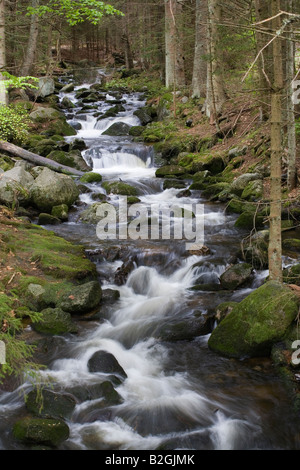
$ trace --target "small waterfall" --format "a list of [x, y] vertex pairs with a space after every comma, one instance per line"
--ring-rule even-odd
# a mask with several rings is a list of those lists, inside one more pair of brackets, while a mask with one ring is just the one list
[[123, 170], [128, 171], [128, 169], [141, 168], [149, 168], [153, 166], [153, 148], [142, 145], [137, 145], [133, 146], [130, 142], [126, 144], [118, 145], [94, 146], [83, 153], [83, 156], [88, 164], [92, 166], [94, 170], [111, 169], [116, 169], [120, 174]]

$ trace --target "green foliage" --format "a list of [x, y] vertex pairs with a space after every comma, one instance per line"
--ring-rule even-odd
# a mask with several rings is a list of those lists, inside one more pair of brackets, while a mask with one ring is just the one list
[[34, 77], [30, 76], [26, 76], [18, 77], [12, 75], [5, 71], [1, 73], [2, 75], [5, 79], [2, 83], [5, 87], [6, 88], [16, 88], [27, 89], [25, 88], [37, 89], [37, 86], [33, 83], [38, 82], [38, 79]]
[[101, 20], [104, 15], [123, 15], [123, 13], [116, 9], [112, 5], [96, 0], [51, 0], [45, 5], [40, 5], [39, 7], [35, 8], [29, 6], [27, 9], [27, 15], [37, 15], [42, 17], [48, 14], [54, 14], [64, 17], [70, 26], [74, 26], [85, 21], [87, 21], [92, 24], [97, 25]]
[[0, 105], [0, 140], [11, 141], [15, 142], [20, 143], [24, 142], [28, 134], [29, 125], [29, 121], [28, 114], [22, 106], [14, 105]]

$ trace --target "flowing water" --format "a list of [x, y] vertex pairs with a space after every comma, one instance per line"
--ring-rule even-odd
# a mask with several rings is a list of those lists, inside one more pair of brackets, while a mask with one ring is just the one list
[[[89, 372], [88, 361], [96, 351], [105, 350], [113, 354], [128, 376], [125, 380], [116, 383], [115, 387], [122, 399], [122, 403], [112, 406], [104, 406], [98, 395], [80, 401], [68, 423], [71, 431], [70, 437], [60, 448], [64, 450], [109, 450], [178, 449], [209, 450], [269, 449], [300, 449], [300, 426], [296, 421], [286, 389], [274, 370], [271, 361], [265, 358], [239, 361], [220, 357], [209, 350], [207, 344], [210, 333], [199, 336], [191, 334], [190, 340], [171, 341], [161, 333], [175, 323], [184, 322], [188, 324], [201, 316], [207, 317], [219, 303], [229, 300], [239, 301], [262, 283], [268, 272], [256, 272], [252, 284], [233, 293], [215, 290], [205, 291], [192, 291], [194, 284], [218, 284], [219, 277], [239, 248], [239, 242], [243, 234], [234, 227], [235, 217], [224, 215], [224, 206], [207, 203], [198, 192], [187, 198], [176, 198], [180, 190], [174, 189], [163, 190], [163, 182], [155, 177], [155, 157], [152, 148], [134, 142], [128, 137], [108, 137], [101, 134], [114, 122], [121, 121], [133, 125], [140, 124], [133, 111], [144, 104], [141, 94], [123, 95], [125, 110], [115, 117], [99, 121], [90, 114], [78, 114], [82, 127], [76, 136], [85, 140], [88, 148], [84, 153], [85, 160], [107, 180], [121, 180], [137, 187], [142, 205], [154, 205], [167, 208], [174, 204], [204, 203], [205, 242], [211, 253], [200, 256], [185, 251], [185, 240], [147, 240], [101, 241], [97, 238], [95, 226], [81, 223], [78, 214], [94, 201], [92, 195], [104, 191], [100, 184], [88, 184], [91, 193], [83, 194], [68, 223], [53, 228], [65, 238], [83, 244], [96, 264], [103, 291], [114, 288], [120, 292], [120, 299], [102, 313], [99, 319], [81, 322], [79, 335], [56, 338], [52, 356], [48, 358], [48, 369], [41, 374], [46, 379], [50, 378], [57, 391], [91, 390], [108, 378], [105, 374]], [[12, 423], [25, 413], [22, 392], [30, 390], [31, 384], [26, 384], [13, 392], [3, 393], [0, 397], [0, 447], [4, 449], [24, 449], [11, 436]], [[127, 257], [134, 261], [134, 267], [124, 285], [115, 285], [115, 274]], [[101, 101], [97, 104], [102, 112], [110, 106]], [[117, 204], [118, 197], [110, 197], [110, 202]], [[76, 105], [75, 92], [71, 97]], [[112, 256], [119, 249], [120, 256]]]

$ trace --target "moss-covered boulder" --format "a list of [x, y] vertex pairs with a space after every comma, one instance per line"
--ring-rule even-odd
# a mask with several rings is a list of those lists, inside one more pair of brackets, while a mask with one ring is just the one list
[[83, 314], [93, 310], [98, 306], [101, 300], [102, 294], [101, 287], [97, 281], [91, 281], [91, 282], [76, 286], [64, 295], [60, 302], [60, 306], [63, 310], [72, 314]]
[[40, 213], [38, 219], [38, 224], [41, 225], [57, 225], [61, 223], [60, 219], [50, 214], [46, 213]]
[[254, 291], [234, 308], [230, 314], [216, 327], [209, 339], [208, 344], [209, 348], [218, 353], [225, 356], [239, 358], [265, 356], [269, 356], [271, 351], [272, 346], [283, 338], [286, 332], [297, 316], [299, 307], [299, 301], [289, 288], [274, 281], [270, 281]]
[[221, 284], [224, 289], [233, 290], [241, 286], [250, 280], [253, 269], [251, 265], [246, 263], [240, 263], [230, 267], [220, 276], [220, 280]]
[[76, 201], [79, 195], [79, 191], [76, 184], [70, 176], [57, 173], [47, 168], [44, 168], [35, 180], [31, 187], [31, 199], [35, 206], [39, 209], [46, 212], [51, 212], [53, 207], [61, 204], [65, 204], [69, 207]]
[[[246, 173], [239, 176], [232, 182], [231, 187], [231, 192], [239, 197], [242, 196], [244, 190], [246, 190], [246, 191], [248, 195], [248, 188], [247, 191], [246, 189], [248, 185], [251, 181], [252, 182], [259, 180], [262, 180], [262, 175], [258, 173]], [[249, 194], [251, 193], [250, 189], [249, 190]], [[251, 186], [248, 187], [249, 188], [251, 188]]]
[[284, 282], [288, 284], [292, 284], [300, 286], [300, 264], [296, 264], [294, 265], [284, 269], [283, 272], [283, 276]]
[[39, 390], [34, 389], [26, 395], [25, 401], [27, 410], [33, 414], [45, 418], [56, 418], [60, 419], [69, 418], [74, 410], [76, 405], [76, 400], [71, 394], [67, 393], [62, 393], [56, 392], [52, 390], [46, 389]]
[[251, 210], [242, 212], [238, 218], [235, 223], [235, 227], [251, 231], [254, 228], [259, 230], [263, 228], [265, 220], [264, 216], [256, 212], [254, 211], [256, 210], [250, 211]]
[[256, 201], [260, 200], [263, 196], [263, 181], [261, 180], [253, 180], [255, 181], [250, 181], [244, 189], [241, 195], [241, 198], [244, 199], [251, 201]]
[[183, 176], [186, 174], [186, 170], [183, 167], [175, 165], [166, 165], [156, 170], [156, 177], [161, 178], [172, 177], [170, 178], [175, 177]]
[[11, 169], [1, 174], [0, 179], [0, 202], [8, 206], [15, 206], [19, 204], [27, 204], [30, 202], [32, 193], [31, 192], [31, 188], [34, 180], [31, 174], [25, 170], [22, 166], [18, 166]]
[[78, 328], [73, 322], [69, 313], [64, 311], [60, 308], [48, 308], [41, 311], [42, 318], [38, 321], [33, 324], [33, 328], [37, 331], [44, 334], [54, 335], [58, 335], [70, 333], [78, 333]]
[[105, 181], [107, 182], [103, 182], [102, 187], [106, 190], [107, 194], [111, 194], [127, 196], [138, 196], [138, 192], [137, 188], [126, 183], [119, 181], [115, 181], [111, 182]]
[[30, 417], [26, 417], [16, 422], [13, 428], [13, 434], [16, 439], [27, 444], [41, 444], [56, 447], [69, 438], [70, 431], [68, 426], [63, 420], [57, 419], [36, 418]]
[[300, 252], [300, 240], [296, 238], [291, 238], [283, 240], [282, 245], [283, 249], [288, 251], [299, 252]]
[[102, 177], [99, 173], [91, 172], [87, 172], [80, 178], [80, 182], [83, 183], [98, 183], [102, 182]]

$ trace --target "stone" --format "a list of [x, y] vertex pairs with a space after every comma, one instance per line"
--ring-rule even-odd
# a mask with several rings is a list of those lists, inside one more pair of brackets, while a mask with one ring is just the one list
[[220, 276], [220, 280], [221, 284], [224, 289], [233, 290], [243, 285], [250, 280], [253, 269], [251, 265], [246, 263], [240, 263], [230, 267]]
[[1, 174], [0, 179], [0, 202], [6, 205], [11, 206], [18, 203], [23, 205], [29, 203], [31, 199], [31, 187], [34, 182], [34, 179], [30, 173], [26, 171], [23, 166], [18, 166]]
[[136, 196], [138, 195], [138, 191], [135, 187], [123, 182], [118, 181], [112, 182], [105, 181], [102, 185], [102, 187], [106, 190], [107, 194], [111, 194], [127, 196]]
[[257, 180], [262, 180], [263, 176], [259, 173], [245, 173], [245, 174], [238, 176], [232, 183], [230, 189], [230, 191], [240, 197], [245, 189], [249, 183], [250, 182]]
[[56, 217], [47, 213], [40, 213], [38, 219], [38, 224], [41, 225], [57, 225], [61, 223], [60, 219], [59, 219]]
[[67, 221], [68, 219], [68, 213], [69, 209], [67, 205], [65, 204], [59, 204], [61, 205], [53, 206], [52, 208], [51, 215], [56, 218], [62, 221]]
[[101, 174], [93, 172], [87, 172], [80, 178], [80, 182], [83, 183], [97, 183], [102, 181], [102, 177]]
[[65, 96], [62, 100], [61, 102], [61, 106], [66, 109], [70, 109], [75, 108], [75, 104], [70, 100], [71, 99]]
[[263, 181], [261, 180], [253, 180], [255, 181], [250, 181], [244, 189], [241, 195], [241, 198], [250, 201], [256, 201], [260, 200], [263, 196]]
[[74, 83], [69, 83], [62, 87], [60, 91], [63, 93], [70, 93], [74, 91], [75, 87]]
[[97, 281], [92, 281], [90, 282], [76, 286], [72, 289], [61, 299], [60, 306], [63, 310], [72, 314], [82, 314], [90, 312], [98, 306], [101, 300], [102, 295], [102, 291], [101, 287]]
[[70, 431], [68, 426], [63, 420], [57, 419], [52, 419], [25, 417], [15, 423], [13, 430], [13, 434], [16, 439], [27, 444], [42, 444], [56, 447], [69, 438]]
[[29, 115], [30, 119], [35, 122], [45, 122], [53, 120], [60, 119], [63, 117], [62, 113], [57, 110], [53, 108], [48, 108], [40, 106]]
[[75, 408], [76, 404], [76, 400], [71, 394], [67, 393], [59, 393], [52, 390], [47, 389], [43, 389], [39, 391], [35, 389], [28, 393], [25, 400], [27, 410], [33, 414], [40, 417], [49, 418], [70, 418]]
[[55, 83], [52, 77], [40, 77], [37, 85], [38, 89], [34, 91], [35, 96], [39, 98], [44, 98], [54, 93], [55, 91]]
[[32, 324], [33, 329], [41, 333], [53, 335], [59, 335], [69, 333], [77, 333], [78, 331], [76, 325], [72, 322], [71, 315], [60, 308], [48, 308], [41, 311], [42, 319]]
[[209, 339], [208, 344], [210, 349], [224, 356], [238, 358], [270, 356], [272, 346], [283, 338], [286, 332], [298, 315], [299, 305], [299, 300], [288, 287], [274, 281], [269, 281], [254, 291], [235, 307], [232, 310], [226, 317], [213, 331]]
[[117, 360], [114, 355], [108, 352], [103, 350], [99, 350], [92, 355], [88, 362], [88, 368], [89, 372], [94, 373], [98, 373], [96, 372], [102, 373], [115, 374], [122, 377], [124, 379], [128, 377], [126, 373]]
[[174, 165], [166, 165], [156, 170], [156, 177], [160, 178], [164, 178], [169, 176], [173, 177], [177, 177], [182, 176], [186, 174], [186, 170], [183, 167]]
[[117, 122], [113, 124], [107, 129], [107, 130], [102, 133], [102, 135], [117, 136], [128, 136], [131, 126], [125, 123], [121, 122]]
[[43, 168], [43, 169], [35, 180], [31, 187], [32, 202], [39, 209], [46, 212], [51, 212], [53, 207], [61, 204], [65, 204], [69, 207], [76, 201], [79, 195], [79, 191], [73, 179], [69, 176], [57, 173], [47, 168]]

